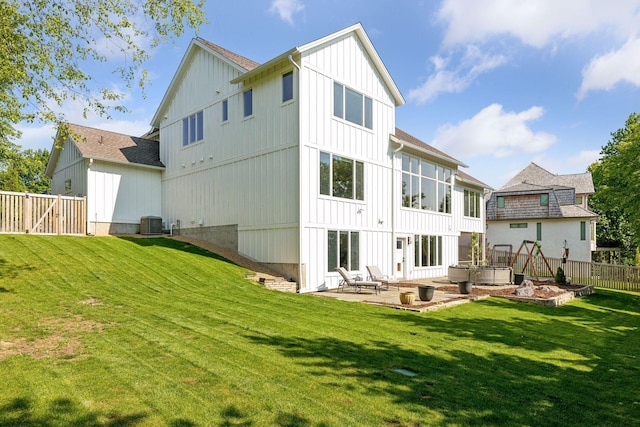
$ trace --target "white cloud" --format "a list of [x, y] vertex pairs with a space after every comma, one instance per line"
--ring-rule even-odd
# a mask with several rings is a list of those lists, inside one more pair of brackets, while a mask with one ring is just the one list
[[554, 43], [557, 38], [564, 39], [583, 36], [594, 32], [603, 30], [623, 39], [633, 35], [637, 30], [640, 18], [640, 0], [619, 0], [615, 1], [587, 0], [560, 1], [554, 0], [475, 0], [471, 2], [466, 0], [445, 0], [437, 14], [437, 19], [446, 25], [444, 44], [449, 46], [459, 44], [481, 42], [497, 36], [510, 35], [525, 44], [539, 48]]
[[581, 100], [590, 90], [610, 90], [616, 85], [621, 82], [627, 82], [640, 87], [640, 38], [632, 38], [619, 49], [593, 58], [589, 65], [584, 68], [582, 73], [583, 77], [581, 86], [576, 96]]
[[556, 140], [556, 136], [543, 132], [533, 132], [526, 123], [541, 117], [545, 113], [542, 107], [535, 106], [525, 111], [519, 112], [505, 112], [500, 104], [492, 104], [482, 110], [472, 118], [462, 121], [456, 125], [446, 124], [438, 129], [432, 144], [438, 148], [456, 157], [468, 158], [479, 155], [488, 154], [498, 158], [510, 157], [519, 154], [540, 152], [550, 147]]
[[281, 19], [293, 25], [293, 15], [303, 11], [305, 6], [300, 0], [273, 0], [269, 12], [278, 14]]
[[477, 46], [470, 45], [466, 49], [462, 57], [457, 64], [450, 69], [446, 69], [453, 60], [454, 55], [453, 53], [448, 57], [444, 57], [437, 55], [430, 58], [434, 71], [422, 85], [414, 89], [410, 90], [408, 95], [409, 99], [414, 100], [419, 103], [424, 103], [435, 98], [441, 93], [458, 93], [463, 91], [481, 74], [485, 73], [506, 63], [507, 59], [504, 55], [492, 55], [483, 53]]

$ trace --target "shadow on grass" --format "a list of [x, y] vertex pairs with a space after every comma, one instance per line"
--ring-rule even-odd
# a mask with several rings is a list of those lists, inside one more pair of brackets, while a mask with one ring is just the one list
[[[640, 425], [640, 399], [637, 395], [636, 378], [640, 378], [640, 367], [635, 356], [640, 345], [637, 299], [631, 295], [604, 292], [581, 303], [553, 309], [495, 299], [474, 303], [475, 318], [465, 312], [464, 306], [438, 316], [398, 312], [380, 315], [389, 323], [384, 327], [397, 326], [398, 343], [415, 341], [416, 346], [397, 344], [391, 340], [360, 343], [339, 339], [249, 335], [254, 342], [274, 348], [312, 375], [318, 384], [340, 390], [352, 399], [360, 399], [364, 396], [387, 396], [397, 405], [404, 406], [412, 419], [385, 419], [388, 425], [403, 425], [422, 421], [429, 425], [634, 425]], [[395, 372], [396, 367], [416, 372], [416, 377], [406, 377]]]
[[0, 426], [18, 426], [27, 427], [36, 426], [40, 427], [59, 426], [94, 426], [98, 425], [109, 426], [134, 426], [140, 423], [147, 415], [143, 413], [124, 414], [91, 412], [75, 402], [65, 398], [60, 398], [53, 400], [45, 414], [37, 413], [31, 400], [24, 398], [15, 398], [0, 407]]
[[140, 237], [133, 237], [121, 236], [120, 239], [145, 247], [161, 247], [171, 249], [202, 256], [229, 263], [233, 265], [237, 265], [236, 263], [215, 253], [191, 244], [177, 240], [159, 237], [148, 238]]

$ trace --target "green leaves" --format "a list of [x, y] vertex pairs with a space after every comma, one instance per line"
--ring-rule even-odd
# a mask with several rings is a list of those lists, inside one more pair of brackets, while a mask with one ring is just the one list
[[151, 50], [182, 35], [188, 29], [197, 30], [205, 21], [202, 9], [203, 1], [181, 0], [89, 0], [70, 2], [63, 0], [5, 0], [0, 3], [0, 64], [0, 143], [10, 141], [20, 136], [14, 125], [21, 121], [60, 122], [66, 119], [58, 110], [66, 100], [81, 100], [85, 116], [89, 111], [108, 116], [111, 109], [123, 111], [124, 94], [113, 89], [112, 82], [102, 83], [85, 71], [91, 62], [103, 62], [111, 65], [112, 74], [128, 88], [136, 86], [143, 90], [148, 81], [148, 75], [142, 66], [151, 54]]

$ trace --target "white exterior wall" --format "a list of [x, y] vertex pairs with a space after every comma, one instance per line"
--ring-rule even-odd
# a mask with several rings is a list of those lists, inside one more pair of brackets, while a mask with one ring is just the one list
[[87, 180], [88, 193], [87, 193], [89, 232], [94, 233], [96, 223], [139, 224], [141, 216], [161, 216], [161, 170], [100, 161], [94, 161], [89, 165]]
[[[82, 157], [76, 146], [68, 139], [60, 150], [59, 155], [52, 178], [52, 194], [56, 195], [58, 194], [72, 196], [87, 195], [87, 178], [86, 168], [88, 161]], [[65, 182], [71, 179], [71, 191], [65, 191]]]
[[[393, 100], [364, 49], [354, 34], [349, 34], [343, 37], [304, 53], [301, 58], [302, 68], [300, 75], [300, 138], [302, 167], [300, 176], [302, 232], [301, 241], [301, 262], [306, 272], [305, 287], [300, 288], [302, 292], [337, 287], [339, 280], [337, 273], [327, 271], [327, 230], [360, 231], [360, 273], [366, 277], [366, 264], [378, 264], [385, 272], [391, 268], [392, 241], [391, 236], [391, 162], [389, 154], [389, 135], [395, 132], [395, 106]], [[364, 162], [364, 201], [352, 200], [320, 195], [319, 172], [319, 157], [321, 151]], [[334, 81], [356, 90], [373, 100], [373, 130], [333, 117], [333, 85]]]
[[[166, 167], [162, 187], [163, 200], [162, 215], [167, 224], [180, 222], [181, 229], [233, 225], [238, 225], [238, 249], [240, 253], [265, 263], [298, 264], [298, 153], [297, 88], [294, 84], [294, 100], [282, 104], [281, 75], [294, 67], [289, 63], [265, 76], [260, 76], [244, 85], [231, 85], [229, 81], [241, 74], [224, 61], [199, 48], [194, 50], [193, 56], [170, 103], [161, 126], [161, 159]], [[204, 111], [204, 141], [182, 147], [182, 119], [200, 110]], [[243, 91], [253, 87], [253, 116], [243, 118]], [[221, 103], [228, 98], [229, 121], [223, 123]]]
[[[580, 223], [582, 219], [572, 219], [546, 220], [520, 220], [516, 219], [507, 221], [492, 221], [488, 224], [487, 237], [491, 246], [498, 244], [512, 244], [514, 253], [522, 246], [523, 240], [537, 241], [537, 223], [542, 223], [542, 239], [538, 241], [546, 258], [561, 258], [563, 245], [566, 239], [569, 250], [569, 260], [590, 262], [592, 246], [589, 218], [585, 218], [586, 226], [586, 240], [580, 240]], [[510, 228], [510, 223], [527, 223], [527, 228]]]

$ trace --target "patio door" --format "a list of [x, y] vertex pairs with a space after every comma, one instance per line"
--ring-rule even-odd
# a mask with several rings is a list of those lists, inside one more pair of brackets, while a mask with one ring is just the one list
[[396, 269], [395, 276], [398, 278], [406, 278], [405, 269], [406, 264], [405, 260], [407, 240], [406, 238], [397, 238], [396, 243], [396, 250], [395, 257]]

